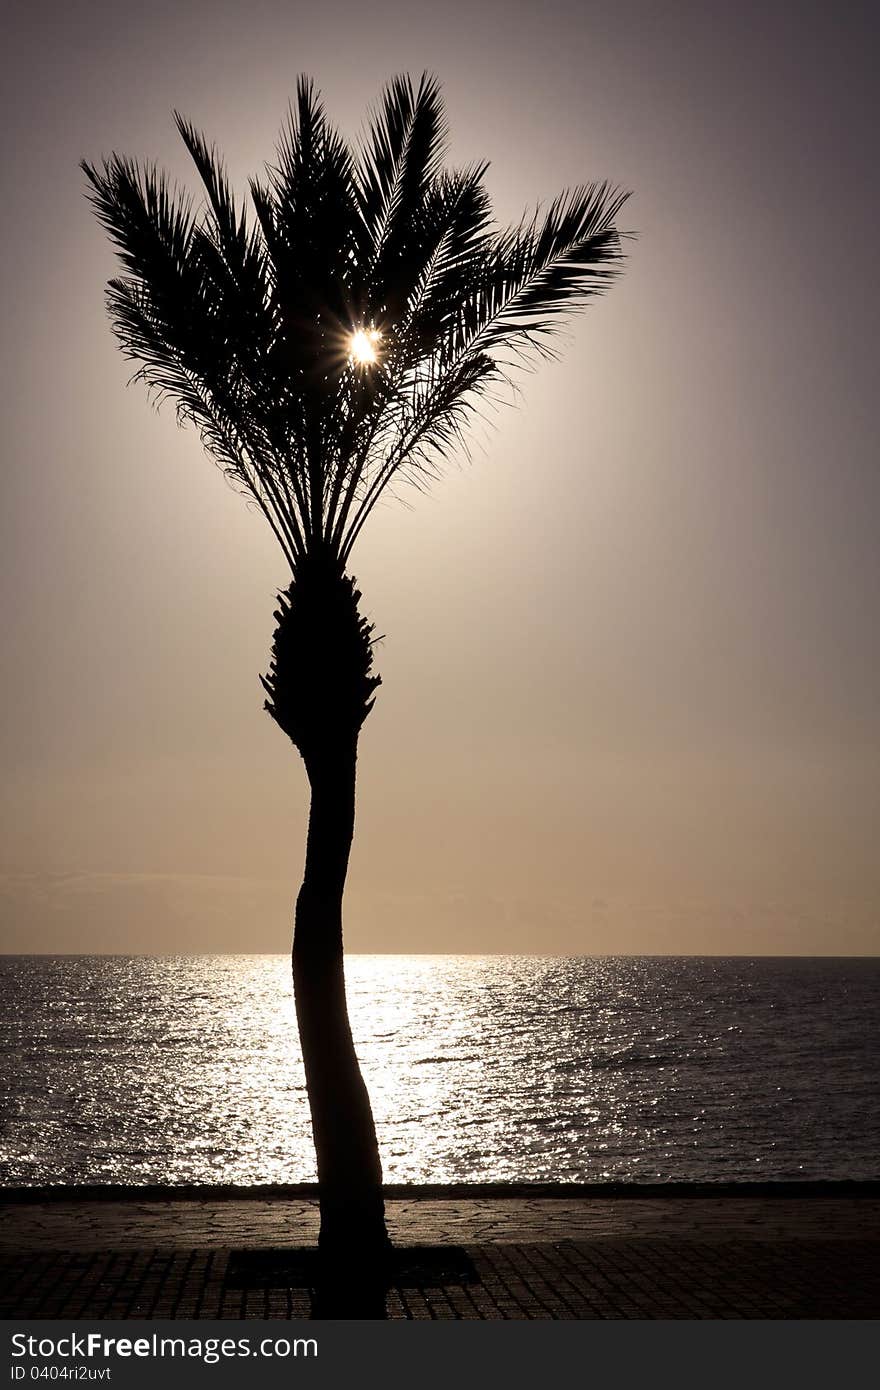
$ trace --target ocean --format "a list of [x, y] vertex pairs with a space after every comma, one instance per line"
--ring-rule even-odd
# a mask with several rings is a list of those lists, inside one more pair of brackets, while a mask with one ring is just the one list
[[[346, 965], [352, 1026], [374, 1110], [387, 1182], [860, 1180], [880, 1178], [880, 1102], [877, 1083], [880, 1036], [880, 959], [452, 956], [351, 956]], [[9, 1185], [96, 1183], [296, 1183], [316, 1179], [287, 957], [260, 955], [166, 957], [0, 956], [0, 1106], [0, 1184]]]

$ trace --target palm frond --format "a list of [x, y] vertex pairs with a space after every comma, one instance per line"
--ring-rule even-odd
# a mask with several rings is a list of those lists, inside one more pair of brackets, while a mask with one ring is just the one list
[[[157, 400], [173, 400], [180, 419], [192, 421], [220, 467], [262, 508], [292, 568], [303, 555], [322, 548], [344, 562], [372, 509], [386, 490], [400, 482], [422, 485], [438, 474], [445, 452], [464, 447], [468, 422], [481, 401], [532, 354], [545, 352], [563, 317], [605, 289], [624, 264], [617, 220], [627, 195], [604, 182], [576, 188], [510, 230], [496, 231], [482, 164], [454, 172], [443, 168], [447, 128], [437, 82], [424, 74], [417, 86], [402, 76], [389, 83], [360, 150], [352, 151], [330, 124], [313, 83], [302, 77], [272, 165], [249, 185], [254, 225], [234, 198], [222, 161], [200, 132], [177, 113], [177, 128], [199, 174], [206, 200], [201, 213], [156, 170], [113, 155], [99, 166], [83, 162], [93, 208], [116, 248], [124, 274], [109, 283], [108, 306], [116, 337]], [[358, 329], [374, 331], [378, 345], [376, 364], [358, 365], [351, 354], [352, 333]]]
[[603, 183], [575, 189], [558, 197], [541, 220], [536, 212], [533, 219], [499, 238], [480, 267], [460, 305], [458, 322], [448, 341], [452, 351], [488, 351], [505, 344], [527, 341], [536, 344], [556, 330], [559, 317], [573, 308], [583, 308], [588, 299], [603, 291], [622, 267], [623, 251], [615, 221], [628, 195]]
[[417, 215], [426, 192], [440, 174], [447, 132], [438, 82], [424, 73], [415, 91], [409, 76], [398, 76], [387, 86], [380, 111], [375, 114], [367, 146], [356, 168], [357, 197], [363, 232], [360, 249], [362, 261], [371, 264], [374, 287], [380, 295], [395, 257], [412, 240], [411, 218]]

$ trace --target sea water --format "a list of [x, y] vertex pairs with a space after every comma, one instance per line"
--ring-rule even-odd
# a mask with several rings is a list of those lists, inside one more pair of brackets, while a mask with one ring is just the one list
[[[509, 1181], [735, 1181], [765, 1179], [867, 1179], [880, 1177], [880, 1103], [877, 1086], [880, 960], [781, 958], [562, 958], [531, 956], [351, 956], [346, 967], [352, 1029], [373, 1106], [387, 1182]], [[5, 1185], [92, 1183], [293, 1183], [316, 1178], [288, 959], [265, 955], [0, 957], [0, 1181]]]

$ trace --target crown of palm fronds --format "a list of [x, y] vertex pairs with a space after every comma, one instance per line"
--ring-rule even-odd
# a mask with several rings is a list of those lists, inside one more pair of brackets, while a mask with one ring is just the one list
[[[482, 164], [455, 171], [444, 170], [445, 123], [438, 85], [425, 76], [415, 90], [407, 77], [391, 82], [360, 150], [352, 152], [330, 125], [312, 83], [302, 78], [272, 167], [250, 185], [253, 226], [234, 200], [221, 160], [192, 125], [177, 115], [177, 125], [206, 189], [205, 207], [199, 211], [156, 170], [115, 155], [98, 166], [83, 162], [93, 206], [114, 243], [125, 274], [109, 283], [108, 304], [116, 336], [157, 398], [175, 401], [179, 418], [196, 423], [206, 447], [232, 479], [259, 503], [290, 563], [321, 547], [344, 563], [367, 515], [394, 478], [430, 474], [441, 449], [459, 441], [463, 424], [479, 398], [527, 348], [540, 349], [566, 309], [580, 307], [621, 268], [622, 254], [615, 219], [627, 195], [603, 183], [566, 192], [545, 212], [504, 233], [494, 229]], [[352, 335], [360, 329], [375, 346], [375, 361], [358, 362], [352, 354]]]

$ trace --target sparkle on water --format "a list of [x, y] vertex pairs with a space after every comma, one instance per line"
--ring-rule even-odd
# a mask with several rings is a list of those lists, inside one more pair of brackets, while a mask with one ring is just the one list
[[[346, 963], [352, 1028], [373, 1105], [387, 1180], [401, 1182], [879, 1177], [880, 1119], [873, 1086], [879, 970], [877, 962], [620, 958], [351, 956]], [[314, 1180], [315, 1168], [287, 957], [7, 957], [0, 965], [0, 1047], [8, 1063], [0, 1079], [0, 1180], [6, 1184], [58, 1182], [278, 1183]]]

